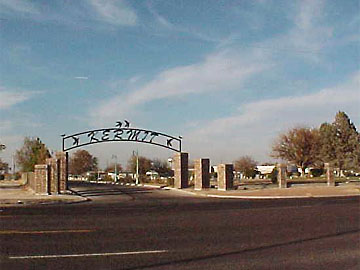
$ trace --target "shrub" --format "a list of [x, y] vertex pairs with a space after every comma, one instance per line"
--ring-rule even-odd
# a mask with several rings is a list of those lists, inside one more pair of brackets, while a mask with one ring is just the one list
[[311, 169], [311, 170], [310, 172], [313, 177], [320, 177], [324, 172], [324, 170], [320, 168], [314, 168], [316, 169]]
[[276, 184], [277, 183], [277, 179], [278, 171], [275, 167], [271, 173], [270, 173], [268, 177], [270, 178], [273, 184]]

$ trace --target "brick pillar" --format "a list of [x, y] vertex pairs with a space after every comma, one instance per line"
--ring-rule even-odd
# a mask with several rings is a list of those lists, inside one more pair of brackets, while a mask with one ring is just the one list
[[194, 161], [195, 173], [195, 190], [201, 190], [204, 188], [209, 188], [210, 186], [210, 173], [209, 175], [210, 160], [208, 159], [199, 159]]
[[324, 167], [326, 171], [327, 183], [328, 186], [335, 186], [335, 182], [333, 168], [329, 163], [324, 163]]
[[46, 165], [47, 163], [49, 169], [49, 173], [50, 179], [49, 178], [50, 187], [49, 189], [51, 194], [58, 194], [59, 192], [59, 175], [58, 164], [57, 159], [53, 158], [49, 158], [47, 159], [46, 160]]
[[58, 158], [58, 162], [59, 180], [59, 191], [60, 193], [64, 192], [68, 189], [67, 185], [68, 179], [68, 153], [66, 152], [57, 152], [56, 155], [57, 160]]
[[227, 190], [233, 188], [233, 177], [234, 179], [233, 172], [233, 164], [220, 164], [216, 167], [218, 168], [218, 173], [217, 171], [218, 177], [218, 190]]
[[175, 154], [173, 161], [174, 167], [174, 187], [179, 189], [188, 187], [188, 153], [182, 153], [184, 152]]
[[277, 177], [279, 188], [287, 188], [286, 177], [287, 170], [287, 166], [284, 164], [278, 164], [278, 173]]
[[49, 186], [50, 188], [49, 181], [49, 172], [48, 165], [44, 164], [45, 165], [35, 165], [34, 179], [35, 181], [35, 190], [34, 188], [35, 193], [40, 194], [48, 194], [50, 193]]

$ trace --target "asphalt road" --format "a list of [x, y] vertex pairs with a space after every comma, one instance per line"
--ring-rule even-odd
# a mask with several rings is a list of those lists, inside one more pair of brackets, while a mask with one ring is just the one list
[[207, 269], [355, 269], [360, 269], [360, 199], [355, 197], [331, 199], [322, 198], [318, 199], [256, 200], [222, 199], [194, 197], [180, 192], [148, 188], [96, 185], [87, 185], [72, 186], [82, 195], [91, 198], [90, 202], [68, 205], [36, 206], [28, 207], [0, 208], [0, 269]]

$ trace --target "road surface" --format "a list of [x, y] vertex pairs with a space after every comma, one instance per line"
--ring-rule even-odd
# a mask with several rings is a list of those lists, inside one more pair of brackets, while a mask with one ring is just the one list
[[88, 202], [69, 205], [56, 205], [7, 208], [0, 208], [0, 269], [207, 269], [355, 269], [360, 269], [360, 197], [337, 198], [272, 200], [255, 200], [223, 199], [196, 197], [180, 192], [163, 190], [152, 188], [90, 184], [78, 184], [71, 187], [92, 200]]

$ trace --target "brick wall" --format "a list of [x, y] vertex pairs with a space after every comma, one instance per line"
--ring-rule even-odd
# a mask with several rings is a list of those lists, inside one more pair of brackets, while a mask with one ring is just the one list
[[27, 180], [28, 184], [27, 186], [39, 194], [57, 194], [65, 192], [67, 190], [68, 168], [68, 157], [67, 153], [61, 152], [56, 153], [56, 158], [50, 158], [46, 159], [46, 164], [35, 165], [35, 170], [33, 174], [29, 173], [25, 173], [22, 177]]

